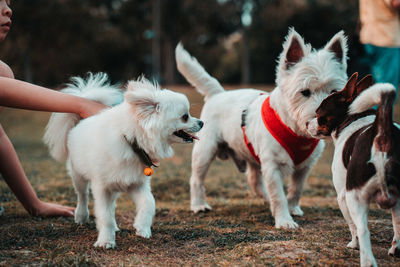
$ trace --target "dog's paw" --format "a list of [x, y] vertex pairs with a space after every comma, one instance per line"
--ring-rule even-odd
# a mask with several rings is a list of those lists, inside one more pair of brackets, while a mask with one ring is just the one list
[[390, 256], [391, 256], [395, 257], [400, 258], [400, 248], [396, 246], [393, 246], [389, 249], [388, 254]]
[[298, 204], [297, 206], [289, 207], [290, 214], [291, 214], [295, 216], [303, 216], [304, 214], [304, 213]]
[[84, 224], [88, 222], [89, 220], [89, 214], [88, 210], [87, 212], [81, 212], [77, 209], [76, 208], [74, 215], [74, 219], [77, 224]]
[[101, 240], [97, 240], [94, 245], [94, 247], [101, 247], [107, 249], [111, 249], [115, 248], [116, 244], [115, 241], [113, 241], [107, 240], [109, 241]]
[[203, 205], [192, 205], [191, 207], [191, 211], [195, 212], [193, 213], [205, 212], [210, 211], [213, 209], [206, 203]]
[[290, 217], [289, 218], [283, 217], [284, 218], [280, 218], [276, 219], [275, 226], [275, 228], [290, 229], [294, 229], [299, 227], [297, 223]]
[[139, 236], [143, 237], [144, 238], [150, 238], [152, 234], [151, 231], [151, 229], [150, 228], [146, 228], [140, 229], [136, 228], [136, 235]]
[[348, 248], [357, 249], [358, 249], [358, 243], [357, 239], [352, 239], [347, 245]]

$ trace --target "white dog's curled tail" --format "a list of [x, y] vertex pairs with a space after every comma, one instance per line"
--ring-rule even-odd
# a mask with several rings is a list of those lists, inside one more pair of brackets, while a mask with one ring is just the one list
[[[99, 73], [95, 74], [89, 73], [87, 78], [75, 77], [71, 78], [71, 83], [69, 83], [65, 89], [61, 90], [62, 92], [75, 95], [100, 102], [106, 105], [111, 106], [121, 103], [123, 100], [123, 92], [116, 86], [111, 85], [108, 78], [108, 75], [104, 73]], [[81, 119], [79, 115], [70, 113], [53, 113], [51, 116], [46, 128], [43, 140], [48, 147], [52, 157], [58, 161], [65, 162], [68, 156], [67, 141], [69, 131], [78, 124]]]
[[376, 83], [363, 91], [358, 95], [352, 103], [349, 108], [349, 113], [350, 115], [363, 112], [377, 105], [381, 104], [382, 94], [387, 93], [396, 93], [396, 88], [392, 84], [388, 83]]
[[181, 43], [176, 46], [175, 52], [177, 67], [179, 71], [191, 85], [195, 87], [198, 92], [205, 96], [205, 101], [213, 95], [224, 91], [224, 90], [220, 83], [213, 77], [209, 75], [206, 71], [195, 58], [190, 55], [183, 47]]

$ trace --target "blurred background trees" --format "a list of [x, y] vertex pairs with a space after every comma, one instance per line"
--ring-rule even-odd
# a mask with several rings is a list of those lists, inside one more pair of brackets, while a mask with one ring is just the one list
[[125, 81], [136, 77], [142, 73], [165, 84], [181, 83], [184, 79], [177, 73], [174, 58], [174, 50], [177, 43], [181, 41], [187, 50], [199, 59], [201, 63], [210, 73], [224, 83], [273, 83], [275, 79], [275, 68], [277, 58], [282, 49], [282, 43], [291, 25], [314, 47], [320, 48], [337, 32], [343, 29], [349, 38], [350, 58], [349, 71], [358, 70], [362, 72], [364, 66], [360, 60], [362, 52], [357, 36], [358, 0], [174, 0], [18, 0], [11, 3], [13, 23], [8, 37], [0, 46], [0, 58], [12, 67], [17, 78], [48, 86], [55, 86], [67, 81], [71, 75], [83, 75], [89, 71], [95, 72], [102, 71], [109, 73], [113, 81]]

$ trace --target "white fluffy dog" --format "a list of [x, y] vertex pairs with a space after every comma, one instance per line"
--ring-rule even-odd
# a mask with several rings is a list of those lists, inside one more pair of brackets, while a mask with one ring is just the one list
[[[199, 120], [190, 116], [188, 99], [182, 94], [161, 88], [142, 77], [137, 80], [128, 83], [123, 102], [96, 115], [80, 121], [78, 115], [54, 113], [48, 123], [44, 139], [53, 157], [60, 161], [66, 160], [67, 168], [72, 179], [78, 200], [75, 215], [75, 222], [81, 224], [87, 222], [89, 218], [88, 203], [88, 183], [91, 182], [97, 228], [99, 232], [98, 238], [94, 246], [99, 247], [111, 248], [115, 247], [115, 231], [119, 231], [115, 219], [115, 212], [116, 200], [120, 192], [128, 192], [136, 204], [137, 213], [134, 224], [138, 235], [147, 238], [151, 236], [151, 226], [155, 211], [155, 201], [150, 189], [150, 178], [144, 175], [144, 168], [157, 165], [158, 159], [173, 156], [173, 151], [171, 144], [175, 142], [186, 143], [198, 139], [189, 133], [198, 132], [204, 124]], [[73, 78], [73, 83], [69, 85], [65, 92], [71, 93], [110, 105], [117, 103], [121, 100], [122, 94], [117, 88], [110, 85], [105, 74], [89, 75], [86, 81], [78, 77]]]
[[[290, 214], [302, 216], [303, 212], [299, 205], [299, 200], [307, 175], [323, 151], [324, 143], [311, 138], [306, 129], [307, 122], [315, 117], [315, 110], [324, 98], [334, 91], [343, 88], [347, 80], [347, 40], [342, 31], [333, 36], [323, 49], [313, 50], [294, 29], [290, 29], [283, 46], [283, 51], [280, 56], [277, 68], [276, 88], [269, 94], [255, 89], [245, 89], [225, 91], [218, 81], [209, 75], [197, 61], [179, 44], [176, 49], [176, 59], [179, 72], [206, 98], [201, 117], [206, 126], [199, 132], [200, 141], [194, 145], [192, 156], [192, 175], [190, 179], [191, 193], [191, 210], [198, 212], [212, 209], [206, 201], [204, 181], [208, 169], [215, 156], [225, 159], [231, 156], [241, 172], [247, 169], [247, 178], [252, 189], [266, 201], [270, 201], [271, 212], [275, 219], [275, 228], [294, 228], [299, 227]], [[282, 179], [287, 176], [292, 176], [286, 200]]]

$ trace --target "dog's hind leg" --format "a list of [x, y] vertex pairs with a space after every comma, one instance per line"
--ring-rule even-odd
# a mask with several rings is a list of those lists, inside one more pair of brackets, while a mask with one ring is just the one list
[[356, 225], [354, 223], [351, 217], [347, 206], [345, 194], [345, 193], [344, 189], [342, 192], [338, 192], [337, 199], [339, 207], [347, 223], [351, 233], [352, 239], [347, 245], [347, 247], [355, 249], [358, 248], [357, 231]]
[[391, 211], [392, 213], [392, 220], [394, 231], [394, 235], [391, 248], [390, 249], [388, 253], [391, 256], [400, 257], [400, 201], [398, 201]]
[[155, 214], [155, 200], [151, 192], [150, 184], [150, 180], [148, 179], [138, 188], [134, 188], [131, 190], [129, 192], [132, 198], [136, 205], [136, 215], [135, 220], [133, 225], [136, 230], [136, 235], [146, 238], [151, 237], [151, 226], [153, 218]]
[[114, 206], [115, 192], [111, 192], [105, 188], [102, 184], [98, 183], [92, 181], [92, 191], [94, 199], [94, 207], [96, 219], [96, 226], [99, 232], [97, 240], [94, 245], [96, 247], [103, 247], [107, 249], [115, 247], [115, 217], [113, 217], [115, 213]]
[[77, 204], [74, 215], [75, 222], [79, 224], [83, 224], [89, 221], [89, 214], [88, 205], [89, 191], [88, 180], [87, 180], [82, 176], [78, 174], [71, 168], [69, 160], [67, 163], [67, 167], [70, 177], [71, 175], [73, 185], [77, 196]]
[[120, 194], [121, 193], [115, 193], [114, 195], [113, 193], [112, 206], [112, 210], [113, 212], [112, 217], [114, 220], [114, 230], [115, 232], [120, 231], [120, 230], [116, 221], [115, 214], [116, 206], [116, 202]]
[[212, 161], [216, 155], [218, 144], [212, 141], [216, 139], [210, 138], [201, 138], [200, 136], [200, 141], [195, 143], [192, 153], [192, 172], [190, 180], [191, 206], [191, 210], [196, 213], [203, 211], [211, 210], [211, 208], [206, 201], [205, 189], [204, 182], [206, 174]]
[[357, 235], [359, 240], [360, 252], [360, 266], [378, 266], [372, 252], [371, 242], [370, 237], [370, 233], [368, 227], [368, 204], [355, 190], [351, 190], [346, 192], [346, 201], [351, 217], [355, 224], [357, 229]]
[[307, 166], [301, 169], [296, 169], [292, 175], [288, 189], [287, 199], [288, 203], [289, 210], [292, 215], [299, 216], [303, 216], [304, 212], [301, 209], [299, 202], [304, 186], [306, 180], [309, 174], [311, 169], [309, 165], [307, 165]]
[[275, 220], [275, 228], [297, 228], [298, 225], [293, 219], [289, 212], [288, 205], [283, 186], [283, 180], [281, 172], [277, 165], [266, 162], [267, 163], [262, 165], [262, 172], [265, 182], [268, 194], [270, 198], [270, 206], [272, 214]]
[[246, 174], [248, 182], [251, 188], [257, 195], [263, 199], [265, 203], [269, 202], [269, 198], [266, 189], [264, 182], [264, 181], [261, 177], [261, 171], [259, 166], [249, 163], [247, 163], [247, 167]]

